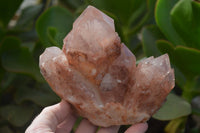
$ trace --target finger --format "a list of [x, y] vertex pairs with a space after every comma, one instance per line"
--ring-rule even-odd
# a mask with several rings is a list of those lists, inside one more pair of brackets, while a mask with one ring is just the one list
[[55, 105], [44, 108], [42, 112], [37, 116], [27, 130], [27, 133], [31, 133], [35, 131], [36, 133], [36, 130], [39, 131], [41, 130], [47, 132], [55, 132], [56, 129], [58, 124], [65, 120], [66, 117], [73, 114], [69, 104], [66, 101], [62, 100], [61, 102]]
[[102, 128], [97, 132], [100, 133], [117, 133], [119, 129], [120, 126], [112, 126], [110, 127]]
[[82, 132], [87, 133], [95, 133], [98, 127], [89, 122], [88, 120], [84, 119], [83, 119], [77, 129], [75, 133], [84, 133]]
[[140, 124], [133, 125], [126, 130], [125, 133], [145, 133], [146, 132], [148, 128], [148, 124], [146, 123], [138, 123]]
[[72, 129], [74, 124], [76, 121], [77, 117], [74, 115], [68, 115], [64, 121], [57, 126], [56, 133], [70, 133]]

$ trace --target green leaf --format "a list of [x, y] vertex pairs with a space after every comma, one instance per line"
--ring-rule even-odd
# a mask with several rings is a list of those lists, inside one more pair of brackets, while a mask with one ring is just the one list
[[186, 76], [182, 73], [184, 72], [181, 72], [179, 68], [176, 67], [178, 66], [172, 65], [173, 70], [174, 68], [175, 76], [175, 80], [178, 86], [182, 89], [183, 89], [187, 81]]
[[[63, 40], [64, 38], [67, 34], [72, 28], [73, 18], [72, 14], [67, 10], [65, 8], [57, 7], [51, 7], [42, 14], [38, 19], [36, 25], [36, 29], [40, 39], [45, 46], [50, 46], [55, 45], [55, 44], [60, 46], [60, 48], [63, 44]], [[51, 43], [53, 42], [52, 41], [50, 37], [49, 39], [49, 33], [51, 36], [51, 31], [53, 30], [49, 30], [49, 27], [56, 29], [57, 31], [54, 39], [55, 43]]]
[[[154, 12], [155, 10], [156, 2], [157, 0], [147, 0], [148, 9], [149, 9], [151, 13], [155, 13]], [[154, 14], [152, 14], [153, 17]]]
[[195, 49], [191, 48], [184, 47], [182, 46], [178, 46], [177, 48], [176, 46], [174, 53], [176, 65], [183, 71], [187, 74], [191, 74], [190, 73], [195, 75], [199, 75], [200, 73], [200, 50]]
[[7, 70], [7, 71], [21, 73], [27, 74], [33, 77], [37, 80], [41, 82], [41, 81], [45, 81], [44, 80], [41, 75], [40, 72], [39, 68], [28, 49], [29, 48], [21, 47], [20, 45], [21, 41], [14, 37], [7, 37], [2, 43], [2, 53], [1, 57], [2, 63], [3, 68]]
[[33, 5], [35, 6], [30, 6], [22, 10], [22, 14], [20, 15], [19, 19], [16, 24], [15, 28], [19, 29], [20, 30], [30, 30], [33, 26], [34, 22], [35, 23], [37, 15], [39, 14], [42, 8], [42, 5]]
[[170, 61], [174, 63], [174, 59], [175, 61], [174, 56], [174, 48], [173, 44], [165, 40], [157, 40], [156, 43], [157, 47], [160, 51], [162, 54], [168, 53], [169, 57], [170, 57]]
[[0, 87], [0, 96], [4, 94], [4, 92], [11, 84], [16, 77], [16, 74], [7, 72], [3, 73], [3, 75], [2, 79], [0, 79], [1, 82]]
[[22, 127], [23, 126], [31, 119], [34, 112], [33, 108], [29, 106], [9, 105], [5, 105], [7, 106], [1, 106], [0, 111], [0, 116], [4, 119], [6, 120], [14, 126], [18, 127]]
[[56, 41], [55, 38], [56, 40], [56, 35], [58, 32], [56, 28], [52, 27], [48, 27], [47, 32], [47, 34], [48, 38], [51, 43], [52, 44], [56, 46], [59, 46]]
[[39, 62], [39, 57], [44, 51], [46, 47], [43, 45], [41, 41], [37, 41], [36, 43], [35, 41], [35, 46], [32, 52], [33, 58], [37, 61], [35, 62]]
[[175, 45], [185, 45], [182, 39], [177, 33], [173, 26], [172, 25], [170, 16], [170, 12], [173, 7], [178, 0], [158, 0], [157, 3], [157, 4], [155, 12], [156, 22], [158, 26], [163, 33], [169, 41], [170, 41]]
[[7, 25], [11, 19], [14, 15], [17, 10], [21, 4], [23, 0], [1, 0], [0, 5], [0, 27], [5, 27], [6, 29]]
[[[112, 13], [118, 17], [121, 23], [125, 25], [130, 21], [129, 19], [131, 19], [132, 22], [136, 20], [143, 12], [145, 8], [144, 8], [146, 5], [146, 0], [124, 0], [126, 1], [118, 0], [90, 0], [90, 4], [93, 5], [98, 8], [102, 10], [104, 10]], [[140, 10], [140, 9], [143, 11], [138, 12], [136, 12]], [[134, 17], [135, 19], [132, 18]]]
[[175, 6], [171, 12], [171, 17], [173, 26], [186, 43], [187, 46], [200, 49], [200, 3], [190, 0], [180, 0]]
[[25, 47], [29, 49], [28, 50], [32, 53], [36, 44], [34, 44], [36, 43], [31, 41], [29, 42], [23, 42], [21, 43], [21, 47]]
[[43, 107], [51, 105], [56, 103], [59, 102], [60, 98], [52, 91], [50, 87], [45, 86], [41, 84], [40, 83], [39, 87], [35, 88], [32, 88], [25, 86], [20, 87], [15, 94], [15, 100], [18, 104], [22, 103], [26, 101], [31, 101], [38, 105]]
[[156, 25], [153, 25], [145, 27], [142, 31], [142, 41], [144, 53], [147, 55], [145, 56], [159, 56], [161, 54], [156, 45], [156, 41], [159, 39], [164, 38], [164, 37], [158, 28], [159, 27], [154, 26]]
[[68, 8], [72, 10], [74, 10], [78, 8], [85, 3], [84, 2], [83, 0], [61, 0], [58, 2], [61, 2], [62, 6], [64, 3], [67, 7]]
[[174, 120], [173, 120], [169, 122], [165, 128], [165, 133], [182, 133], [181, 130], [183, 129], [184, 131], [186, 120], [186, 118], [179, 118]]
[[185, 116], [189, 115], [191, 112], [191, 105], [186, 101], [178, 96], [174, 94], [169, 94], [167, 98], [167, 100], [165, 104], [159, 109], [157, 113], [153, 115], [153, 118], [160, 120], [170, 120]]

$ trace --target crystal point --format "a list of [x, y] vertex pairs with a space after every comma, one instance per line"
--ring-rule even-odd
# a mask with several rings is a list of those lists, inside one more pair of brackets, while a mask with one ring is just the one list
[[54, 47], [47, 48], [44, 53], [40, 57], [40, 66], [41, 72], [53, 90], [63, 99], [69, 102], [76, 110], [78, 114], [86, 118], [94, 124], [100, 126], [107, 127], [113, 125], [120, 125], [133, 124], [147, 121], [161, 106], [168, 94], [174, 86], [174, 72], [171, 68], [169, 58], [167, 54], [161, 56], [156, 58], [150, 57], [142, 61], [136, 66], [136, 61], [135, 57], [132, 53], [120, 40], [119, 36], [115, 31], [113, 18], [112, 19], [94, 7], [88, 6], [85, 10], [76, 20], [73, 25], [73, 28], [69, 34], [65, 37], [62, 51], [58, 48]]

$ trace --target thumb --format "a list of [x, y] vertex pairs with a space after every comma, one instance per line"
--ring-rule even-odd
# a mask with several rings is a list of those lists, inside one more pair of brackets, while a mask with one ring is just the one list
[[73, 115], [70, 106], [66, 101], [62, 100], [61, 102], [55, 105], [44, 108], [42, 112], [34, 119], [32, 123], [27, 129], [25, 133], [37, 133], [37, 131], [40, 132], [42, 131], [47, 133], [48, 132], [55, 132], [56, 129], [58, 124], [65, 120], [65, 118], [69, 115]]

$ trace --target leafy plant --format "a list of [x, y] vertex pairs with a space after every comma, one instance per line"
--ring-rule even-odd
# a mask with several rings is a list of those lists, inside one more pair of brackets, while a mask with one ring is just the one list
[[[181, 96], [189, 102], [191, 102], [193, 98], [200, 95], [199, 76], [200, 78], [200, 66], [199, 62], [200, 58], [200, 50], [199, 46], [200, 46], [199, 40], [200, 32], [199, 28], [200, 24], [199, 17], [200, 8], [200, 4], [198, 1], [186, 0], [167, 0], [169, 1], [162, 0], [158, 0], [156, 5], [155, 14], [156, 24], [158, 25], [153, 25], [145, 27], [142, 32], [143, 40], [144, 51], [147, 56], [163, 53], [168, 53], [170, 57], [171, 62], [174, 67], [176, 75], [176, 85], [180, 88], [182, 92]], [[175, 128], [168, 128], [172, 125], [171, 123], [175, 124], [181, 122], [178, 120], [172, 120], [166, 128], [166, 132], [178, 132], [179, 126]], [[181, 127], [184, 128], [184, 126]]]
[[[190, 132], [195, 133], [199, 131], [198, 125], [193, 116], [200, 117], [200, 107], [192, 104], [200, 104], [196, 99], [200, 94], [200, 5], [199, 1], [189, 0], [126, 0], [122, 1], [118, 0], [59, 0], [57, 4], [53, 4], [52, 0], [39, 0], [38, 4], [27, 7], [21, 11], [21, 15], [17, 17], [16, 12], [23, 0], [1, 0], [0, 3], [0, 132], [10, 133], [15, 132], [23, 132], [30, 123], [34, 116], [40, 112], [43, 107], [57, 103], [60, 99], [53, 93], [48, 85], [42, 77], [39, 70], [38, 63], [39, 55], [43, 52], [46, 47], [53, 46], [61, 47], [63, 39], [71, 29], [73, 22], [88, 5], [95, 6], [114, 19], [117, 32], [118, 32], [121, 39], [137, 57], [138, 62], [142, 59], [151, 56], [158, 56], [165, 53], [168, 53], [172, 65], [175, 70], [176, 78], [176, 86], [173, 92], [168, 96], [166, 101], [162, 108], [152, 118], [168, 123], [163, 130], [168, 133], [173, 133]], [[119, 132], [123, 132], [128, 126], [122, 126]], [[17, 22], [13, 27], [10, 23], [11, 20]], [[157, 128], [150, 124], [148, 129]], [[194, 122], [193, 126], [188, 126], [190, 121]]]

